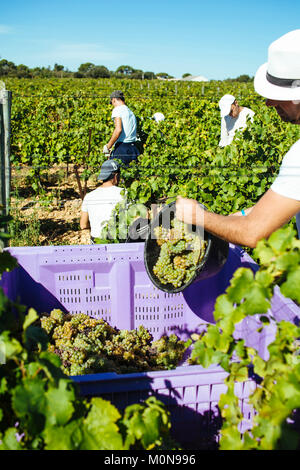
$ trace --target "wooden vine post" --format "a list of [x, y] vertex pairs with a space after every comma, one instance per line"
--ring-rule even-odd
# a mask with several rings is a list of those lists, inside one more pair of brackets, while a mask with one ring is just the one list
[[[11, 114], [12, 92], [5, 89], [5, 84], [0, 81], [0, 174], [0, 213], [3, 217], [9, 215], [10, 207], [11, 174], [10, 153], [11, 123]], [[0, 248], [7, 246], [7, 242], [0, 240]], [[6, 231], [6, 227], [4, 227], [0, 230]]]

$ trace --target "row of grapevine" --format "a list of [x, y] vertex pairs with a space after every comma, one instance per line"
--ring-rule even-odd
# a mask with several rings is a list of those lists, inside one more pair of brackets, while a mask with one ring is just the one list
[[[33, 174], [39, 174], [55, 163], [62, 165], [72, 163], [85, 166], [92, 172], [97, 172], [104, 159], [102, 152], [103, 145], [108, 141], [112, 131], [111, 109], [108, 97], [113, 88], [124, 90], [128, 105], [142, 121], [148, 136], [144, 154], [139, 158], [139, 162], [122, 173], [124, 184], [129, 191], [129, 198], [150, 204], [163, 197], [169, 197], [179, 194], [197, 199], [216, 212], [227, 213], [257, 201], [272, 182], [284, 154], [299, 135], [298, 127], [282, 123], [274, 110], [266, 107], [262, 98], [254, 93], [252, 86], [238, 83], [214, 82], [205, 85], [205, 96], [202, 95], [202, 84], [176, 83], [177, 95], [174, 90], [174, 82], [161, 82], [140, 88], [141, 81], [96, 80], [40, 80], [30, 81], [8, 79], [6, 86], [13, 91], [12, 122], [12, 161], [14, 165], [27, 165], [34, 169]], [[233, 144], [222, 149], [218, 147], [220, 132], [220, 119], [218, 101], [222, 94], [232, 92], [242, 105], [250, 107], [256, 113], [254, 121], [241, 136], [236, 138]], [[158, 124], [151, 118], [155, 111], [163, 112], [167, 119]]]

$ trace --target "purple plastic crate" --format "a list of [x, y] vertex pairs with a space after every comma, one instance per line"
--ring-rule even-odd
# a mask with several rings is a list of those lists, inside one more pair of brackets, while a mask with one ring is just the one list
[[[155, 339], [166, 333], [174, 332], [183, 339], [187, 339], [192, 332], [200, 331], [209, 323], [214, 322], [213, 313], [216, 298], [225, 291], [235, 270], [240, 267], [251, 268], [254, 272], [258, 268], [254, 261], [239, 246], [230, 245], [228, 260], [220, 272], [209, 279], [196, 282], [179, 294], [168, 294], [156, 288], [149, 279], [144, 266], [144, 243], [83, 246], [31, 247], [9, 248], [10, 253], [18, 259], [19, 267], [10, 273], [4, 273], [1, 284], [7, 296], [14, 300], [18, 298], [23, 304], [33, 307], [40, 313], [47, 312], [56, 307], [72, 313], [82, 312], [97, 318], [102, 318], [121, 329], [133, 329], [142, 324], [149, 329]], [[183, 365], [171, 371], [153, 372], [121, 375], [106, 373], [74, 377], [82, 395], [106, 397], [120, 409], [144, 399], [153, 394], [166, 403], [172, 414], [173, 434], [186, 447], [193, 448], [214, 446], [217, 440], [221, 422], [217, 405], [220, 395], [226, 390], [224, 379], [227, 375], [222, 368], [215, 366], [205, 369], [200, 366]], [[267, 347], [274, 337], [276, 329], [274, 324], [269, 325], [261, 335], [256, 331], [260, 324], [257, 316], [247, 318], [236, 327], [235, 335], [244, 339], [247, 345], [256, 348], [262, 357], [268, 356]], [[275, 289], [271, 310], [272, 315], [278, 320], [284, 319], [294, 322], [300, 318], [300, 308]], [[256, 384], [250, 380], [245, 383], [236, 383], [236, 393], [241, 403], [244, 419], [240, 432], [250, 428], [253, 411], [246, 400]]]
[[24, 304], [33, 307], [40, 313], [49, 311], [53, 308], [60, 308], [71, 313], [84, 313], [97, 318], [103, 318], [113, 325], [121, 329], [133, 329], [142, 324], [149, 329], [155, 339], [166, 333], [175, 332], [184, 339], [208, 322], [213, 322], [213, 311], [216, 297], [224, 292], [235, 270], [240, 266], [256, 268], [255, 262], [235, 245], [230, 247], [228, 260], [219, 274], [209, 279], [196, 282], [179, 294], [168, 294], [155, 287], [147, 275], [144, 264], [144, 243], [118, 244], [83, 246], [21, 247], [9, 248], [10, 253], [18, 259], [19, 267], [12, 272], [3, 274], [2, 286], [5, 292], [12, 299], [18, 298]]
[[[208, 323], [214, 323], [213, 313], [216, 298], [226, 291], [235, 270], [241, 266], [257, 270], [257, 265], [247, 253], [237, 246], [230, 245], [228, 259], [221, 271], [216, 275], [208, 279], [195, 282], [180, 293], [168, 294], [155, 287], [147, 275], [144, 264], [144, 242], [143, 243], [121, 244], [68, 246], [17, 247], [9, 248], [10, 253], [18, 259], [19, 267], [10, 273], [4, 273], [1, 284], [7, 296], [15, 301], [18, 297], [21, 303], [35, 308], [39, 313], [48, 312], [55, 307], [71, 313], [84, 313], [97, 318], [102, 318], [121, 329], [133, 329], [143, 325], [150, 330], [155, 340], [163, 334], [174, 332], [183, 339], [187, 339], [192, 332], [199, 331]], [[270, 325], [263, 336], [257, 333], [258, 317], [252, 317], [243, 321], [237, 329], [237, 334], [244, 338], [247, 345], [257, 348], [263, 357], [266, 353], [266, 347], [274, 335], [274, 325]], [[284, 298], [277, 288], [272, 303], [272, 313], [277, 320], [282, 318], [294, 321], [294, 317], [300, 317], [300, 309], [289, 299]]]
[[[213, 448], [217, 445], [221, 424], [221, 420], [218, 403], [221, 394], [226, 392], [224, 381], [228, 374], [220, 367], [212, 366], [206, 369], [200, 366], [184, 366], [168, 371], [160, 371], [120, 375], [113, 373], [94, 374], [72, 378], [78, 385], [83, 396], [99, 396], [112, 402], [118, 409], [122, 410], [127, 406], [144, 400], [153, 395], [164, 403], [171, 413], [172, 434], [174, 438], [187, 448]], [[235, 393], [238, 398], [244, 418], [241, 428], [241, 433], [250, 428], [253, 416], [253, 409], [248, 403], [247, 399], [256, 386], [254, 381], [249, 380], [243, 383], [236, 383]]]

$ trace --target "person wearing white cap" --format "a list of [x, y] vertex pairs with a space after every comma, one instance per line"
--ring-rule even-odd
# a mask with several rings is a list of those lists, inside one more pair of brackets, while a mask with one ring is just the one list
[[233, 95], [227, 94], [220, 99], [219, 104], [221, 119], [221, 134], [219, 144], [220, 147], [224, 147], [232, 143], [236, 130], [241, 130], [245, 129], [247, 125], [247, 120], [249, 116], [252, 122], [255, 113], [250, 109], [246, 107], [240, 106], [236, 99]]
[[98, 179], [101, 185], [97, 188], [86, 195], [83, 200], [81, 208], [80, 226], [82, 230], [90, 230], [91, 243], [94, 243], [94, 239], [100, 237], [101, 231], [106, 222], [110, 219], [113, 210], [117, 204], [122, 201], [123, 197], [122, 192], [124, 188], [118, 187], [120, 176], [120, 164], [115, 160], [106, 160], [103, 164]]
[[165, 120], [165, 118], [164, 114], [160, 112], [156, 112], [153, 116], [153, 118], [156, 122], [160, 122]]
[[[203, 210], [197, 201], [178, 196], [176, 203], [176, 215], [178, 219], [187, 223], [198, 224], [200, 220], [206, 230], [232, 243], [251, 247], [255, 247], [258, 241], [263, 238], [267, 238], [276, 230], [295, 217], [300, 238], [300, 138], [290, 149], [284, 157], [277, 177], [269, 189], [254, 206], [235, 214], [224, 216]], [[271, 44], [268, 51], [268, 62], [259, 67], [255, 76], [254, 85], [256, 92], [265, 97], [267, 106], [273, 106], [282, 120], [300, 126], [300, 28], [286, 34]]]

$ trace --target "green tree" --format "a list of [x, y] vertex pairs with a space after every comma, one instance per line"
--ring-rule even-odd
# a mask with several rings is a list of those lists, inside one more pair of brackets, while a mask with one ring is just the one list
[[56, 72], [60, 72], [64, 70], [64, 66], [62, 65], [60, 65], [56, 63], [55, 62], [53, 70]]
[[124, 75], [125, 76], [129, 76], [135, 72], [135, 69], [132, 67], [128, 65], [123, 65], [118, 67], [115, 73], [118, 74]]
[[52, 76], [52, 72], [48, 69], [50, 68], [40, 67], [36, 67], [32, 69], [31, 68], [31, 73], [33, 77], [35, 77], [48, 78]]
[[84, 75], [85, 75], [91, 71], [95, 66], [93, 63], [88, 62], [80, 65], [78, 69], [78, 72]]
[[5, 59], [2, 59], [0, 62], [0, 76], [10, 75], [14, 75], [17, 69], [17, 66], [12, 62]]
[[174, 78], [167, 73], [165, 72], [159, 72], [161, 73], [157, 73], [156, 76], [159, 78], [165, 79]]
[[237, 81], [241, 83], [247, 83], [252, 81], [253, 79], [254, 78], [249, 76], [249, 75], [244, 74], [239, 76], [236, 78], [236, 82]]
[[141, 70], [134, 70], [134, 71], [130, 76], [131, 78], [136, 79], [143, 79], [144, 77], [144, 72]]
[[144, 71], [144, 78], [149, 80], [156, 79], [156, 77], [155, 73], [150, 71], [146, 71], [145, 73]]
[[110, 73], [108, 69], [105, 66], [101, 65], [97, 65], [99, 66], [95, 66], [89, 70], [86, 74], [87, 77], [94, 78], [108, 78], [110, 77]]
[[31, 70], [25, 65], [21, 64], [17, 66], [16, 73], [17, 77], [22, 78], [31, 78], [32, 76]]

